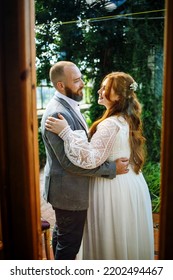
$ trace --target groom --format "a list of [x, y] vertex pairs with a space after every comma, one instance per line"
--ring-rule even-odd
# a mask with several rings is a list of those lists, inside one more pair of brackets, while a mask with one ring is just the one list
[[60, 61], [51, 67], [50, 72], [50, 79], [56, 90], [54, 97], [50, 101], [44, 113], [41, 124], [42, 135], [46, 150], [47, 159], [44, 172], [44, 199], [51, 204], [55, 212], [56, 221], [53, 232], [52, 241], [54, 256], [56, 260], [71, 260], [75, 259], [80, 247], [85, 222], [87, 213], [88, 203], [89, 179], [91, 176], [100, 177], [104, 177], [111, 179], [117, 175], [127, 173], [128, 159], [119, 159], [115, 162], [106, 162], [99, 167], [91, 170], [86, 170], [76, 166], [71, 163], [66, 156], [64, 150], [64, 143], [57, 135], [45, 129], [45, 122], [48, 116], [52, 116], [57, 117], [58, 112], [64, 116], [73, 130], [83, 130], [87, 133], [87, 126], [85, 120], [80, 112], [78, 102], [82, 100], [84, 84], [81, 73], [77, 66], [73, 63], [68, 61]]

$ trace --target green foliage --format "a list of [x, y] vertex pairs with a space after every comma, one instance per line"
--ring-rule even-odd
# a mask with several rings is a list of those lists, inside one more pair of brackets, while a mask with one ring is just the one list
[[149, 189], [151, 197], [152, 203], [152, 207], [153, 213], [158, 213], [160, 208], [160, 165], [159, 163], [151, 162], [146, 162], [146, 163], [143, 169], [143, 174], [147, 182]]
[[88, 126], [89, 127], [90, 127], [92, 123], [91, 120], [90, 116], [90, 112], [91, 111], [87, 110], [83, 112], [83, 115], [85, 119]]
[[[79, 59], [80, 55], [79, 51], [83, 46], [82, 34], [81, 30], [75, 22], [73, 25], [73, 21], [79, 20], [80, 15], [87, 5], [86, 1], [82, 0], [80, 1], [68, 0], [62, 1], [58, 0], [35, 0], [36, 14], [36, 39], [37, 73], [37, 77], [38, 85], [45, 78], [49, 84], [49, 72], [50, 66], [59, 60], [71, 60], [78, 64]], [[62, 22], [66, 24], [61, 25]], [[71, 24], [67, 23], [71, 21]]]

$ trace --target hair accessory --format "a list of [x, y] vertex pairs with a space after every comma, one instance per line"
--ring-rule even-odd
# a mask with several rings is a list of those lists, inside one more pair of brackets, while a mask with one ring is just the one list
[[130, 84], [130, 90], [132, 90], [136, 91], [138, 87], [138, 84], [136, 82], [132, 82], [134, 83]]

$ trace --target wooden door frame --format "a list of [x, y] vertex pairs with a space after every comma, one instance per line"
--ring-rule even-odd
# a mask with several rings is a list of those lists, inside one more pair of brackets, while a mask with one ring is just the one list
[[0, 68], [0, 160], [2, 165], [0, 172], [0, 188], [1, 200], [0, 200], [2, 223], [0, 234], [1, 239], [3, 243], [3, 254], [2, 259], [42, 259], [41, 240], [40, 201], [39, 172], [38, 147], [38, 135], [36, 105], [36, 88], [35, 53], [35, 36], [34, 32], [35, 20], [35, 5], [34, 0], [19, 0], [15, 1], [11, 0], [2, 0], [0, 6], [1, 14], [0, 23], [1, 27]]
[[164, 62], [163, 97], [163, 113], [162, 130], [161, 153], [161, 198], [160, 221], [159, 248], [159, 259], [164, 260], [173, 260], [173, 220], [172, 216], [173, 210], [173, 152], [173, 92], [173, 36], [172, 32], [173, 20], [172, 14], [173, 8], [173, 0], [166, 0], [165, 5], [166, 10], [165, 15], [164, 47]]

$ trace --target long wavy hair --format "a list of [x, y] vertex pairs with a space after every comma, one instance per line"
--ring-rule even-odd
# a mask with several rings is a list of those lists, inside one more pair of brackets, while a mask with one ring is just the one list
[[123, 72], [113, 72], [107, 75], [106, 75], [102, 82], [102, 83], [107, 79], [105, 90], [105, 94], [106, 98], [110, 101], [110, 94], [112, 89], [115, 94], [119, 96], [119, 100], [112, 101], [112, 106], [104, 112], [103, 116], [99, 119], [93, 123], [90, 129], [90, 138], [94, 134], [97, 128], [97, 125], [105, 119], [111, 116], [123, 116], [129, 125], [129, 139], [131, 150], [130, 159], [130, 163], [135, 173], [138, 174], [142, 168], [144, 163], [145, 155], [145, 151], [144, 147], [145, 139], [143, 135], [142, 125], [141, 118], [141, 106], [137, 98], [133, 88], [130, 87], [135, 81], [130, 75]]

